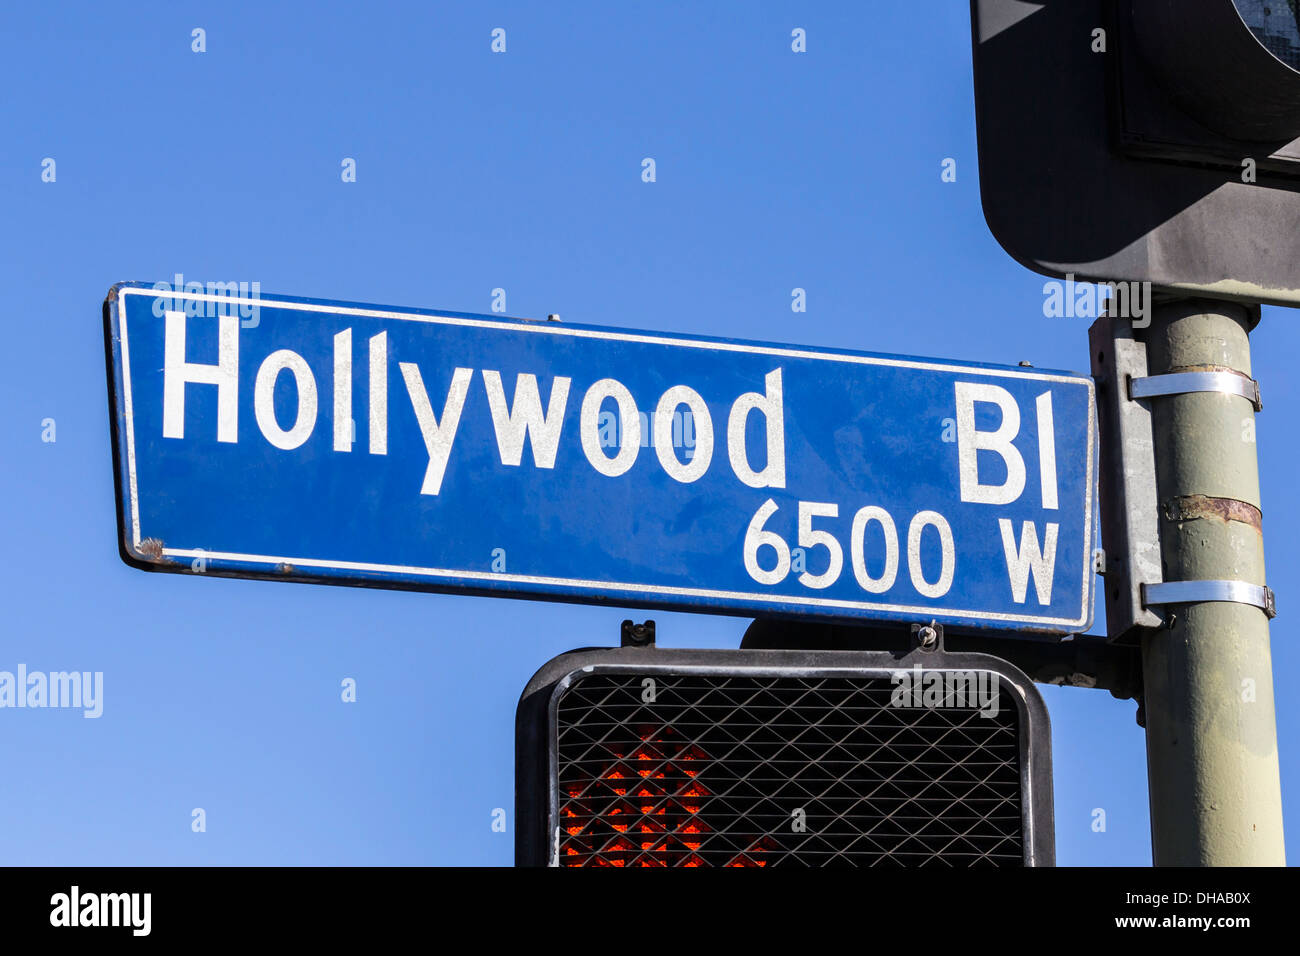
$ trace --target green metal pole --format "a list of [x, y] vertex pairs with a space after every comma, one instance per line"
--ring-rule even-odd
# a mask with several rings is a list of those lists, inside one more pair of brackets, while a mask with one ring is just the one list
[[[1214, 866], [1285, 865], [1285, 859], [1268, 617], [1262, 609], [1241, 603], [1202, 602], [1164, 606], [1167, 627], [1145, 637], [1142, 647], [1153, 855], [1155, 865]], [[1151, 398], [1164, 581], [1238, 580], [1263, 586], [1265, 579], [1253, 403], [1241, 396], [1216, 392], [1197, 392]], [[1149, 374], [1230, 370], [1250, 376], [1249, 332], [1258, 314], [1253, 308], [1216, 300], [1180, 299], [1155, 305], [1146, 335]]]

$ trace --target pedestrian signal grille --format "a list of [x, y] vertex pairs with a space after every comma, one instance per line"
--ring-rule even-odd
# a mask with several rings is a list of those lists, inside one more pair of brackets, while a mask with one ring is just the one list
[[[1025, 861], [1021, 718], [1010, 687], [1000, 685], [1000, 707], [924, 705], [921, 695], [901, 694], [889, 673], [826, 676], [594, 671], [575, 674], [556, 702], [553, 819], [559, 865], [613, 867], [1021, 866]], [[997, 675], [985, 674], [986, 686], [999, 686]]]

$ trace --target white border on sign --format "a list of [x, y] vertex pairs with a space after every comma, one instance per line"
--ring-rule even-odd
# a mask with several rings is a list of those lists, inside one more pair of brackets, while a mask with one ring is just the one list
[[860, 364], [1087, 385], [1089, 399], [1087, 466], [1085, 493], [1082, 604], [1080, 617], [1073, 619], [820, 598], [512, 574], [505, 572], [482, 572], [284, 556], [274, 556], [163, 547], [161, 554], [179, 558], [203, 557], [260, 564], [419, 576], [623, 592], [648, 595], [677, 596], [826, 608], [913, 614], [919, 618], [938, 617], [1053, 625], [1064, 628], [1081, 627], [1088, 621], [1089, 576], [1092, 572], [1092, 498], [1095, 433], [1095, 388], [1091, 379], [1012, 369], [987, 369], [964, 365], [860, 355], [828, 353], [796, 348], [694, 340], [637, 333], [567, 327], [557, 323], [528, 323], [433, 315], [366, 308], [172, 291], [161, 292], [152, 288], [118, 287], [116, 302], [122, 369], [132, 541], [137, 554], [141, 544], [127, 319], [124, 297], [131, 295], [258, 306], [370, 318], [403, 320], [514, 332], [522, 332]]

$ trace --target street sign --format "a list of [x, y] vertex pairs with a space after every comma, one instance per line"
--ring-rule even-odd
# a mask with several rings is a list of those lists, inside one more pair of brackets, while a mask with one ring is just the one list
[[1090, 378], [1076, 374], [390, 307], [123, 283], [109, 290], [105, 311], [122, 558], [135, 567], [157, 570], [799, 618], [941, 622], [1046, 634], [1082, 632], [1092, 620], [1095, 395]]

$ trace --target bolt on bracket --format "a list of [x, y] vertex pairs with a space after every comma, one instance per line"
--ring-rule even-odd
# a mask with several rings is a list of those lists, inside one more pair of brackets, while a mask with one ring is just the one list
[[911, 633], [918, 646], [923, 650], [930, 651], [942, 648], [943, 636], [943, 626], [933, 621], [929, 623], [915, 623], [911, 625]]

